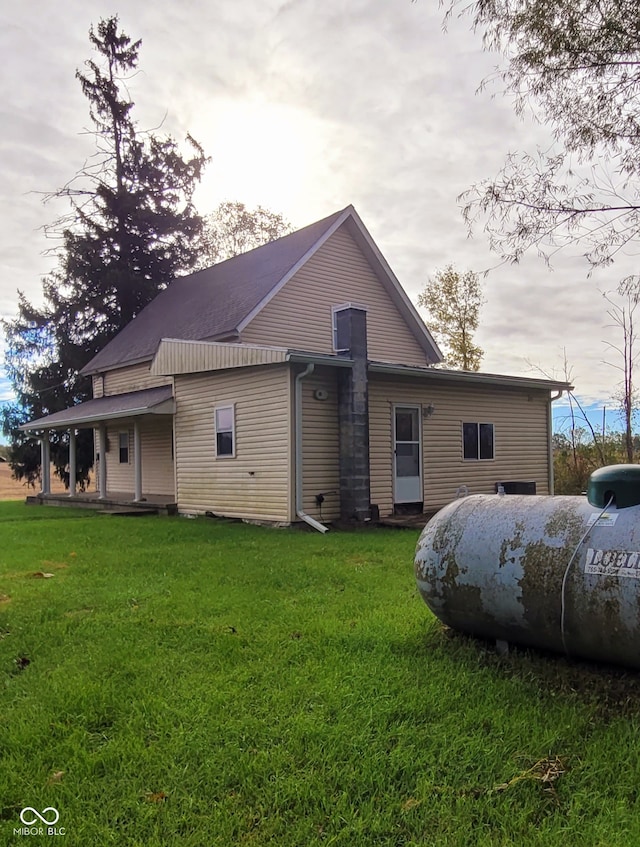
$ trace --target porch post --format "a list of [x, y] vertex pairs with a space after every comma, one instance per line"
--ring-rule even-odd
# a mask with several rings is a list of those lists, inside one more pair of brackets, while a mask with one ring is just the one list
[[41, 440], [41, 492], [44, 496], [50, 494], [50, 453], [49, 430], [44, 430]]
[[142, 499], [142, 465], [141, 448], [140, 425], [138, 419], [134, 419], [134, 426], [134, 501], [137, 502]]
[[106, 433], [106, 427], [104, 423], [99, 424], [99, 499], [106, 499], [107, 493], [107, 474], [106, 451], [107, 440]]
[[69, 497], [74, 497], [76, 494], [76, 478], [77, 474], [76, 449], [76, 433], [75, 429], [71, 429], [69, 433]]

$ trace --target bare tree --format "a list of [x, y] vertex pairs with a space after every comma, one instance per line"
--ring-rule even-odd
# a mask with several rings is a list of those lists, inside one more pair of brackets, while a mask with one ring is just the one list
[[[579, 464], [579, 449], [581, 445], [582, 434], [586, 432], [585, 427], [590, 433], [593, 447], [601, 466], [606, 464], [606, 442], [604, 426], [601, 436], [597, 434], [583, 406], [573, 391], [567, 391], [567, 396], [569, 407], [570, 434], [568, 439], [571, 446], [574, 468], [577, 469]], [[568, 359], [566, 348], [563, 348], [562, 376], [565, 383], [570, 384], [574, 382], [573, 376], [574, 370]], [[528, 360], [527, 363], [531, 369], [536, 371], [548, 379], [558, 379], [558, 373], [548, 371]]]
[[619, 402], [625, 429], [625, 445], [627, 461], [632, 464], [634, 460], [634, 451], [633, 426], [638, 395], [635, 383], [635, 366], [640, 353], [636, 351], [636, 334], [635, 315], [640, 299], [640, 293], [634, 288], [622, 286], [618, 292], [624, 299], [622, 305], [614, 301], [609, 293], [602, 294], [608, 304], [607, 315], [612, 321], [611, 325], [620, 329], [622, 337], [618, 344], [607, 342], [607, 347], [619, 356], [619, 362], [605, 362], [622, 373], [621, 389], [615, 399]]

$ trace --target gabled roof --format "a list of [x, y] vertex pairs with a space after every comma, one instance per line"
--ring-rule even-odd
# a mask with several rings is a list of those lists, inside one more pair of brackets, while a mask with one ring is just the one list
[[328, 217], [267, 244], [196, 273], [176, 279], [162, 292], [82, 369], [82, 373], [89, 374], [152, 359], [162, 338], [184, 339], [190, 341], [229, 339], [236, 336], [339, 227], [345, 222], [430, 360], [437, 361], [442, 358], [438, 347], [352, 206], [348, 207]]

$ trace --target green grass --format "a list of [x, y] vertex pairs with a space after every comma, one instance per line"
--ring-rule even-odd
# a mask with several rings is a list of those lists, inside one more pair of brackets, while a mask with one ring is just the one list
[[[320, 534], [180, 518], [120, 518], [0, 503], [0, 844], [127, 845], [205, 847], [243, 845], [427, 846], [583, 845], [590, 847], [639, 844], [640, 682], [637, 675], [520, 650], [500, 659], [489, 646], [447, 631], [431, 615], [415, 590], [412, 563], [417, 532], [390, 530]], [[65, 838], [13, 835], [25, 806], [58, 809]]]

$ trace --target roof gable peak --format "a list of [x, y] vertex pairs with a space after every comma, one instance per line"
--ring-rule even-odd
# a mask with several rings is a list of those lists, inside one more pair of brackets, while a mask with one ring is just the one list
[[232, 258], [192, 274], [177, 278], [161, 292], [82, 369], [82, 374], [92, 374], [152, 359], [163, 336], [193, 341], [228, 337], [239, 333], [255, 317], [286, 283], [320, 248], [345, 223], [375, 271], [383, 279], [412, 331], [433, 361], [441, 358], [438, 348], [368, 232], [353, 205], [348, 206], [314, 223]]

